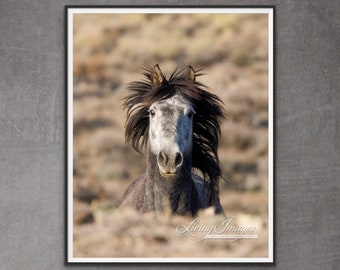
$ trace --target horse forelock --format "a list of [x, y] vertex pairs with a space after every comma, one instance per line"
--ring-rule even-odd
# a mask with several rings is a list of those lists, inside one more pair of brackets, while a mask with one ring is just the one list
[[[126, 141], [138, 152], [142, 152], [147, 147], [149, 132], [149, 107], [155, 102], [170, 98], [175, 95], [179, 95], [191, 103], [196, 113], [193, 122], [193, 135], [192, 164], [194, 169], [198, 169], [202, 174], [204, 179], [207, 180], [211, 194], [211, 202], [218, 197], [219, 187], [219, 179], [222, 175], [218, 157], [217, 148], [220, 136], [220, 124], [219, 120], [224, 117], [223, 104], [219, 97], [205, 90], [206, 86], [195, 80], [189, 80], [185, 75], [185, 68], [181, 67], [177, 67], [168, 80], [164, 80], [163, 84], [156, 88], [152, 88], [151, 79], [152, 68], [145, 68], [144, 76], [147, 78], [141, 81], [135, 81], [129, 84], [128, 89], [131, 93], [124, 99], [124, 108], [126, 109], [127, 115], [125, 134]], [[196, 77], [202, 75], [199, 70], [194, 72]]]

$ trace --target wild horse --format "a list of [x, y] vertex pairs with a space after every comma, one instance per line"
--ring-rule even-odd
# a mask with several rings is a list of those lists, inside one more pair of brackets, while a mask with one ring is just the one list
[[186, 67], [177, 67], [168, 80], [166, 78], [157, 64], [152, 68], [146, 68], [144, 73], [146, 80], [132, 82], [129, 86], [130, 93], [124, 101], [124, 106], [127, 111], [127, 118], [125, 136], [127, 141], [136, 151], [141, 152], [146, 149], [147, 168], [145, 173], [141, 175], [129, 186], [122, 199], [121, 206], [129, 206], [141, 211], [161, 211], [168, 206], [174, 214], [188, 214], [195, 215], [199, 209], [215, 206], [215, 213], [222, 213], [223, 210], [219, 201], [219, 180], [222, 176], [217, 150], [220, 134], [220, 125], [219, 120], [224, 117], [222, 101], [215, 95], [206, 91], [204, 85], [196, 81], [196, 77], [201, 75], [200, 70], [196, 71], [190, 66]]

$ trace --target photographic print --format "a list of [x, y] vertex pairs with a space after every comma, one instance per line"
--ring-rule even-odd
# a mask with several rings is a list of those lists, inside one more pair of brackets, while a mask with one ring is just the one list
[[273, 262], [273, 214], [274, 158], [273, 154], [274, 108], [274, 7], [96, 7], [66, 6], [67, 62], [67, 259], [68, 263], [161, 262]]

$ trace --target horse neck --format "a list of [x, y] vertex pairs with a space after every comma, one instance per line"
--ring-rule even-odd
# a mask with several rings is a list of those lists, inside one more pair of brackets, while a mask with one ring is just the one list
[[191, 154], [187, 154], [184, 158], [182, 167], [177, 176], [170, 178], [163, 177], [159, 171], [157, 163], [156, 155], [151, 152], [149, 147], [148, 149], [147, 156], [147, 167], [146, 178], [148, 189], [152, 191], [149, 197], [153, 198], [153, 201], [155, 208], [160, 207], [160, 211], [168, 204], [173, 212], [180, 214], [185, 214], [189, 212], [194, 214], [197, 210], [193, 210], [193, 202], [195, 199], [195, 191], [192, 179], [191, 166]]

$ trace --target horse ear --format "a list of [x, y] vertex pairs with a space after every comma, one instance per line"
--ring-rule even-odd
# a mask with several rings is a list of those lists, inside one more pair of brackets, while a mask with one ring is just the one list
[[187, 69], [187, 79], [194, 81], [195, 81], [196, 75], [195, 77], [195, 72], [192, 66], [190, 64]]
[[162, 85], [165, 80], [165, 78], [158, 64], [156, 64], [153, 68], [151, 73], [151, 77], [150, 77], [153, 88], [157, 88], [158, 86]]

